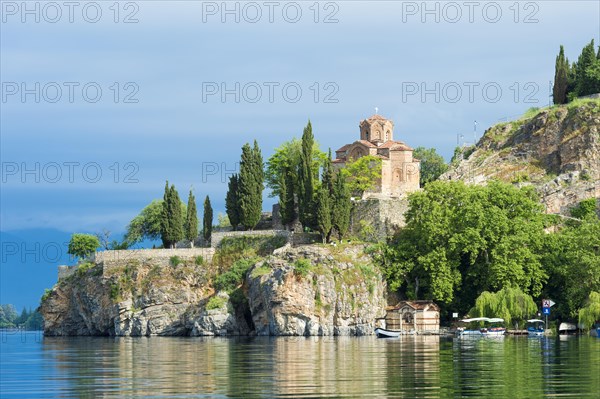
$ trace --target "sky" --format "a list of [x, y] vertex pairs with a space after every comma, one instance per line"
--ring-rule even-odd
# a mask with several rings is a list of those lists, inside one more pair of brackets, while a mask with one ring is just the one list
[[[548, 106], [556, 56], [561, 43], [572, 62], [591, 38], [600, 43], [600, 3], [596, 1], [319, 1], [276, 1], [238, 2], [164, 1], [26, 2], [1, 0], [0, 5], [0, 152], [1, 160], [0, 223], [2, 250], [0, 276], [0, 303], [14, 303], [17, 307], [36, 306], [44, 289], [56, 283], [56, 265], [69, 261], [65, 244], [71, 233], [107, 230], [122, 235], [129, 221], [151, 200], [161, 198], [166, 180], [176, 185], [183, 199], [192, 188], [199, 203], [209, 194], [216, 214], [223, 211], [228, 176], [237, 170], [242, 144], [257, 139], [266, 160], [281, 143], [299, 136], [309, 119], [321, 148], [334, 150], [358, 139], [358, 123], [376, 111], [395, 123], [394, 138], [413, 146], [433, 147], [448, 160], [457, 144], [471, 143], [497, 122], [516, 118], [530, 108]], [[268, 211], [273, 202], [266, 189], [264, 207]], [[58, 254], [50, 254], [55, 242], [61, 249]]]

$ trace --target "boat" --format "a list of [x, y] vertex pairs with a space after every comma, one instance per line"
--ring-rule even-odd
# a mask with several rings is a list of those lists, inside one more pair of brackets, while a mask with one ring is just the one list
[[396, 338], [400, 336], [402, 332], [398, 331], [394, 331], [381, 328], [375, 328], [375, 333], [378, 338]]
[[457, 337], [461, 338], [494, 337], [503, 337], [506, 332], [506, 328], [496, 325], [505, 321], [501, 318], [495, 318], [479, 317], [477, 318], [470, 318], [461, 320], [461, 322], [468, 323], [482, 322], [491, 324], [489, 327], [485, 326], [481, 328], [477, 329], [467, 329], [461, 328], [457, 329]]
[[577, 334], [577, 326], [573, 323], [564, 322], [559, 325], [559, 327], [558, 331], [559, 335], [573, 335]]
[[527, 327], [528, 336], [531, 337], [540, 337], [544, 335], [545, 329], [544, 327], [545, 325], [544, 321], [540, 319], [530, 319], [526, 322], [531, 324], [531, 325]]

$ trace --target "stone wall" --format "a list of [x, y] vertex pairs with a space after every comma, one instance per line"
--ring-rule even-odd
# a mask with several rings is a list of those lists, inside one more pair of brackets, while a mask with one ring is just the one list
[[370, 198], [353, 201], [353, 205], [350, 229], [352, 234], [369, 241], [376, 241], [385, 240], [386, 236], [391, 236], [397, 229], [405, 226], [405, 220], [404, 215], [408, 208], [408, 201], [405, 197], [401, 198], [374, 198]]
[[291, 232], [284, 230], [255, 230], [253, 231], [239, 231], [217, 232], [213, 232], [211, 238], [211, 247], [214, 248], [218, 247], [222, 240], [227, 237], [254, 236], [278, 236], [285, 237], [288, 242], [290, 241]]
[[93, 260], [97, 263], [102, 263], [104, 271], [114, 266], [119, 265], [130, 260], [136, 260], [142, 262], [150, 261], [156, 264], [163, 265], [168, 265], [172, 256], [177, 256], [184, 261], [194, 261], [198, 256], [202, 256], [205, 262], [210, 262], [215, 252], [215, 248], [179, 248], [177, 249], [147, 249], [125, 250], [111, 250], [96, 252]]
[[77, 269], [78, 265], [69, 266], [65, 265], [62, 265], [58, 266], [58, 280], [63, 279], [68, 277], [74, 274]]

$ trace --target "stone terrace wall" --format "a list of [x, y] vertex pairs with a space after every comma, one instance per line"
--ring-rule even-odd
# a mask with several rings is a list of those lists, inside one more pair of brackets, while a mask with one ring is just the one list
[[129, 260], [136, 260], [141, 262], [148, 261], [165, 266], [169, 264], [171, 257], [177, 256], [184, 261], [195, 261], [197, 256], [202, 256], [206, 262], [210, 262], [215, 252], [214, 248], [180, 248], [176, 249], [148, 249], [126, 250], [111, 250], [96, 252], [94, 259], [96, 263], [102, 263], [104, 272], [110, 268]]
[[65, 265], [61, 265], [59, 266], [58, 267], [58, 280], [63, 279], [68, 277], [72, 275], [76, 272], [78, 266], [77, 265], [69, 266]]
[[222, 240], [227, 237], [254, 236], [278, 236], [285, 237], [289, 242], [291, 238], [291, 232], [284, 230], [255, 230], [253, 231], [237, 231], [217, 232], [213, 232], [211, 236], [211, 247], [214, 248], [218, 247]]

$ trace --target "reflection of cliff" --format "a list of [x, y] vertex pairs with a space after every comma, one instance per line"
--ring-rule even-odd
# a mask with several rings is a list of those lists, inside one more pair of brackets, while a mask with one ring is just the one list
[[385, 381], [378, 377], [385, 364], [385, 354], [379, 352], [379, 342], [372, 338], [356, 338], [340, 337], [338, 338], [284, 338], [274, 340], [273, 357], [275, 364], [276, 396], [298, 397], [302, 396], [321, 397], [331, 396], [342, 397], [356, 397], [360, 391], [372, 393], [385, 391]]

